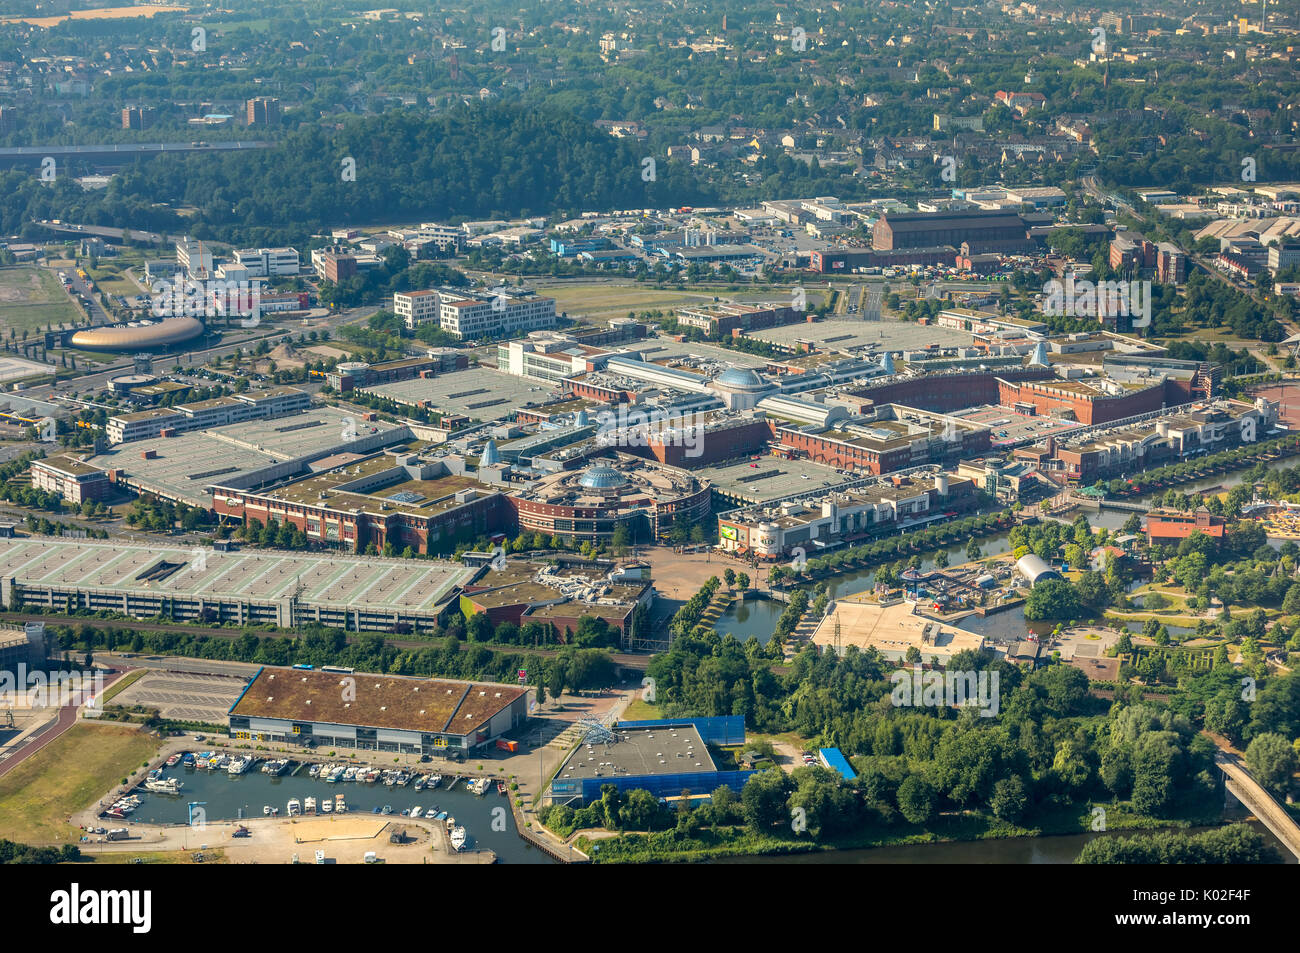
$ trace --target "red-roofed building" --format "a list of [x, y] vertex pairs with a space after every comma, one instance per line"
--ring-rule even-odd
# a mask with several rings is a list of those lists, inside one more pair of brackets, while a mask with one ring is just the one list
[[1190, 536], [1192, 532], [1198, 531], [1220, 543], [1224, 537], [1227, 523], [1223, 517], [1217, 516], [1202, 508], [1193, 513], [1150, 512], [1145, 520], [1149, 544], [1175, 545]]

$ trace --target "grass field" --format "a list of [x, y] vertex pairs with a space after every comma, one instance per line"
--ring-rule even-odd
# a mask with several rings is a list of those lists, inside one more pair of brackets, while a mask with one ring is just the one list
[[0, 330], [7, 339], [9, 329], [36, 331], [43, 331], [47, 325], [58, 326], [62, 321], [73, 325], [83, 319], [81, 313], [63, 290], [56, 275], [45, 269], [33, 266], [0, 267]]
[[[668, 314], [678, 307], [711, 305], [715, 297], [749, 302], [770, 301], [783, 303], [789, 301], [790, 291], [784, 288], [728, 290], [730, 286], [695, 286], [683, 289], [657, 289], [648, 285], [566, 282], [546, 285], [538, 290], [542, 295], [555, 298], [557, 312], [566, 313], [572, 318], [581, 316], [596, 324], [605, 324], [610, 318], [625, 317], [629, 311], [638, 312], [660, 310]], [[824, 296], [824, 289], [808, 289], [808, 308], [817, 307]]]
[[133, 297], [146, 291], [126, 274], [126, 268], [116, 263], [104, 264], [90, 271], [99, 291], [112, 295], [120, 295], [126, 297]]
[[[167, 851], [134, 853], [124, 852], [116, 852], [92, 853], [82, 844], [83, 853], [81, 863], [92, 863], [97, 866], [106, 865], [122, 865], [134, 863], [151, 864], [192, 864], [196, 851]], [[223, 849], [210, 849], [202, 851], [204, 864], [213, 863], [222, 864], [229, 863]]]
[[662, 711], [657, 707], [638, 698], [633, 700], [627, 707], [622, 716], [622, 720], [634, 721], [639, 720], [655, 720], [664, 718]]
[[111, 701], [115, 696], [148, 673], [148, 669], [140, 669], [129, 673], [120, 679], [105, 691], [101, 700], [101, 704]]
[[69, 815], [90, 805], [157, 752], [159, 744], [157, 739], [134, 729], [124, 727], [77, 724], [65, 734], [0, 778], [0, 838], [36, 845], [76, 842], [78, 832], [65, 821]]

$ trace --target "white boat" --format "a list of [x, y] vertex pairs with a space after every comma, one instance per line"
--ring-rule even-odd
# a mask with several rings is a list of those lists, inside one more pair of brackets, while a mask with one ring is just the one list
[[464, 848], [467, 838], [467, 832], [463, 826], [456, 826], [451, 832], [450, 839], [453, 850], [460, 851]]
[[332, 770], [327, 780], [332, 783], [337, 782], [342, 778], [346, 771], [346, 767], [342, 765], [337, 765]]
[[351, 782], [355, 780], [359, 769], [354, 766], [346, 768], [342, 777], [341, 780], [347, 782]]
[[418, 775], [415, 779], [412, 786], [414, 790], [419, 791], [424, 789], [427, 783], [427, 778], [423, 775]]
[[317, 807], [316, 797], [309, 796], [304, 799], [304, 809], [305, 813], [310, 814], [316, 813]]
[[344, 813], [347, 809], [344, 797], [344, 795], [340, 794], [335, 796], [334, 812], [339, 813]]
[[301, 813], [301, 807], [300, 802], [296, 799], [290, 799], [287, 803], [287, 812], [288, 816], [294, 816]]
[[480, 778], [470, 783], [469, 787], [476, 795], [483, 796], [490, 787], [492, 782], [490, 778]]
[[252, 766], [254, 759], [250, 756], [244, 756], [233, 760], [227, 767], [227, 771], [229, 775], [240, 775], [248, 771]]
[[416, 806], [411, 808], [409, 816], [413, 818], [417, 818], [421, 816], [422, 812], [422, 806]]
[[269, 816], [271, 813], [271, 809], [270, 805], [264, 805], [263, 811], [264, 815]]
[[315, 779], [321, 772], [322, 765], [318, 763], [313, 763], [308, 769], [308, 776]]
[[183, 786], [182, 782], [174, 778], [155, 778], [145, 782], [145, 788], [152, 792], [172, 794], [178, 794]]
[[427, 785], [427, 789], [434, 789], [440, 786], [443, 780], [442, 776], [439, 774], [434, 774], [429, 779]]
[[333, 801], [327, 797], [321, 799], [319, 810], [320, 814], [330, 814], [333, 810]]

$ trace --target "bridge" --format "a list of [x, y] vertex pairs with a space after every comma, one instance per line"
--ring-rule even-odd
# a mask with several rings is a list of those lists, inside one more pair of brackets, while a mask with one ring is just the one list
[[1117, 500], [1101, 499], [1076, 495], [1072, 495], [1069, 499], [1070, 503], [1088, 508], [1120, 510], [1144, 514], [1149, 511], [1150, 505], [1145, 503], [1131, 502]]
[[1300, 860], [1300, 827], [1287, 811], [1251, 776], [1235, 753], [1220, 748], [1215, 755], [1215, 762], [1225, 774], [1226, 789], [1244, 805], [1296, 858]]
[[0, 168], [40, 167], [46, 157], [55, 158], [60, 173], [66, 161], [80, 161], [97, 168], [120, 168], [132, 164], [138, 160], [164, 154], [215, 153], [268, 148], [273, 143], [261, 141], [226, 141], [186, 143], [126, 143], [91, 145], [55, 145], [0, 148]]

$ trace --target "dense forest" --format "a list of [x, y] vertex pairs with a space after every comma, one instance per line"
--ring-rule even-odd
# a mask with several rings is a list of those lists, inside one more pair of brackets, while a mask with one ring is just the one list
[[[526, 109], [516, 105], [474, 103], [432, 116], [403, 111], [351, 118], [334, 130], [311, 126], [290, 132], [271, 148], [194, 156], [160, 156], [126, 171], [101, 192], [85, 192], [65, 176], [51, 188], [26, 172], [10, 172], [0, 179], [0, 231], [18, 233], [33, 219], [62, 218], [90, 224], [187, 231], [195, 237], [255, 245], [301, 243], [331, 226], [351, 221], [365, 222], [507, 218], [697, 203], [709, 200], [686, 164], [659, 159], [651, 169], [639, 149], [555, 108]], [[182, 217], [177, 209], [196, 208], [194, 217]]]

